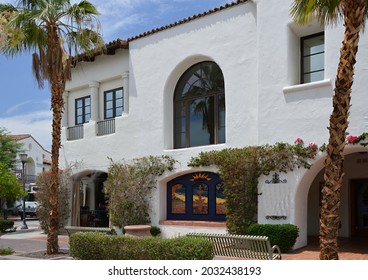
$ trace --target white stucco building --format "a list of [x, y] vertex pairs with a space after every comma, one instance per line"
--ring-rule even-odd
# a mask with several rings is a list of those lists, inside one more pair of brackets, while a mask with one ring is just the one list
[[[284, 142], [293, 143], [296, 138], [302, 138], [305, 143], [324, 144], [328, 139], [328, 123], [332, 107], [333, 87], [343, 33], [342, 27], [326, 28], [314, 22], [304, 26], [295, 25], [289, 14], [291, 0], [240, 0], [170, 25], [125, 40], [117, 40], [107, 45], [107, 55], [97, 55], [92, 59], [81, 59], [73, 70], [73, 79], [66, 87], [62, 137], [61, 166], [67, 166], [76, 161], [83, 162], [81, 171], [76, 176], [76, 189], [88, 194], [85, 205], [94, 210], [101, 199], [102, 183], [106, 178], [110, 158], [116, 161], [150, 155], [170, 155], [180, 162], [175, 171], [160, 178], [152, 203], [151, 224], [160, 226], [165, 237], [196, 231], [226, 232], [222, 210], [215, 205], [208, 208], [206, 213], [196, 213], [187, 196], [183, 208], [177, 210], [170, 198], [173, 194], [182, 195], [174, 186], [196, 181], [192, 177], [201, 173], [214, 179], [207, 187], [219, 190], [209, 201], [221, 196], [222, 187], [213, 170], [188, 168], [187, 164], [192, 156], [196, 156], [202, 151]], [[271, 176], [260, 177], [259, 190], [258, 223], [290, 223], [298, 226], [301, 233], [294, 248], [307, 245], [307, 235], [319, 235], [319, 188], [322, 181], [324, 154], [320, 154], [313, 162], [311, 170], [298, 169], [281, 176], [287, 183], [267, 184]], [[367, 233], [368, 224], [367, 195], [368, 175], [368, 150], [361, 146], [349, 145], [345, 150], [346, 157], [341, 209], [341, 236], [348, 237]], [[368, 39], [365, 34], [361, 38], [353, 89], [349, 133], [357, 136], [368, 129], [368, 116], [365, 78], [367, 69]], [[79, 216], [79, 203], [73, 202], [73, 209], [78, 215], [70, 221], [77, 226], [83, 219]], [[186, 195], [193, 196], [197, 187], [192, 183]]]
[[[31, 134], [21, 134], [17, 135], [10, 135], [15, 141], [22, 144], [21, 148], [23, 153], [27, 154], [27, 160], [25, 164], [25, 182], [27, 189], [30, 183], [36, 183], [36, 177], [43, 172], [51, 169], [51, 153], [42, 147], [37, 140], [33, 138]], [[19, 154], [17, 158], [18, 163], [15, 169], [18, 178], [21, 178], [22, 170], [22, 164]]]

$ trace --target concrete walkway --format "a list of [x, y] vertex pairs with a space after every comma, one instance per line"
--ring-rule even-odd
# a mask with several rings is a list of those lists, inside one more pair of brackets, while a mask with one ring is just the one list
[[[47, 235], [37, 228], [32, 228], [32, 227], [26, 230], [18, 230], [12, 233], [8, 233], [0, 237], [0, 248], [12, 248], [15, 252], [15, 254], [7, 256], [0, 256], [0, 260], [23, 259], [35, 260], [35, 258], [24, 257], [24, 254], [33, 252], [46, 251]], [[368, 238], [351, 238], [347, 239], [341, 239], [340, 244], [340, 249], [339, 258], [342, 260], [368, 260]], [[282, 260], [319, 260], [319, 253], [318, 238], [310, 238], [308, 241], [308, 246], [298, 249], [286, 254], [282, 254]], [[69, 240], [67, 235], [59, 235], [59, 243], [60, 249], [65, 251], [69, 249]], [[63, 255], [52, 258], [48, 259], [71, 259], [68, 255], [62, 256]], [[232, 259], [230, 258], [216, 257], [214, 259]]]
[[[33, 252], [46, 251], [47, 235], [43, 231], [37, 228], [31, 227], [29, 229], [19, 230], [0, 236], [0, 248], [11, 248], [16, 252], [12, 255], [0, 256], [0, 260], [11, 259], [23, 259], [36, 260], [34, 258], [27, 257], [23, 255]], [[60, 250], [64, 250], [64, 251], [69, 249], [69, 243], [68, 236], [60, 235], [59, 238], [59, 244]], [[65, 258], [70, 260], [70, 256], [64, 256], [66, 257], [59, 256], [54, 258], [56, 259]]]

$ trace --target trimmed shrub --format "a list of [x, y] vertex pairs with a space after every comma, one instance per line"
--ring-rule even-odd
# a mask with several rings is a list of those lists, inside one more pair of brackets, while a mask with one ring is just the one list
[[157, 236], [161, 234], [161, 231], [159, 227], [155, 226], [151, 226], [150, 232], [152, 236]]
[[213, 259], [213, 252], [211, 242], [207, 240], [188, 237], [180, 237], [168, 239], [164, 239], [152, 237], [137, 238], [126, 236], [108, 236], [100, 233], [86, 232], [82, 233], [76, 233], [71, 235], [69, 240], [70, 246], [70, 255], [77, 259], [86, 260], [200, 260]]
[[4, 233], [8, 230], [13, 228], [14, 226], [14, 221], [10, 220], [0, 220], [0, 233]]
[[294, 245], [299, 234], [299, 230], [297, 226], [290, 224], [253, 224], [248, 227], [246, 234], [249, 235], [267, 236], [270, 240], [272, 246], [274, 245], [278, 245], [282, 253], [288, 252]]

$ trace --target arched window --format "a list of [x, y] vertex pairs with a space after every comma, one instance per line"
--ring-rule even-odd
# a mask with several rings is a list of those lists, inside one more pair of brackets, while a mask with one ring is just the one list
[[221, 178], [217, 174], [210, 172], [200, 172], [183, 175], [168, 182], [167, 187], [167, 219], [180, 220], [191, 220], [214, 221], [224, 221], [226, 212], [226, 202], [224, 194], [224, 186]]
[[225, 103], [224, 80], [222, 72], [218, 65], [213, 62], [206, 61], [194, 65], [187, 70], [180, 78], [175, 90], [174, 99], [174, 149], [182, 148], [223, 143], [225, 143]]

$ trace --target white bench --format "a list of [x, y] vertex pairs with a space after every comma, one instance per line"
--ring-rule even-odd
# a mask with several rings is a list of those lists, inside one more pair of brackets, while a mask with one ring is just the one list
[[268, 237], [264, 236], [239, 235], [231, 234], [221, 234], [199, 233], [190, 233], [186, 236], [197, 238], [204, 238], [211, 241], [215, 255], [220, 256], [236, 257], [241, 258], [254, 259], [277, 260], [281, 260], [281, 253], [280, 248], [276, 245], [272, 246]]

